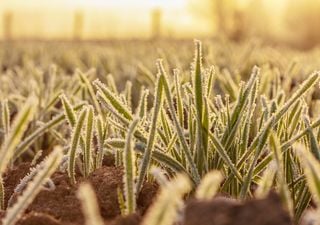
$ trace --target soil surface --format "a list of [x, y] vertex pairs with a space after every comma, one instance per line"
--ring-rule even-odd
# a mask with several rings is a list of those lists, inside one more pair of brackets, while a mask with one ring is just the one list
[[280, 199], [278, 195], [271, 193], [266, 199], [252, 200], [243, 203], [224, 197], [217, 197], [210, 201], [191, 200], [187, 205], [185, 211], [185, 215], [183, 225], [246, 225], [250, 224], [255, 225], [291, 225], [292, 223], [288, 214], [282, 207]]
[[[66, 173], [58, 172], [54, 173], [51, 178], [55, 185], [55, 190], [42, 190], [37, 196], [27, 209], [18, 224], [21, 225], [52, 225], [84, 225], [84, 218], [81, 210], [81, 206], [76, 194], [78, 187], [81, 182], [90, 182], [94, 189], [98, 200], [101, 215], [107, 224], [112, 224], [116, 225], [125, 224], [139, 224], [141, 217], [152, 203], [158, 189], [157, 185], [153, 183], [145, 183], [138, 197], [137, 205], [138, 209], [136, 214], [121, 218], [119, 209], [117, 189], [123, 187], [122, 182], [123, 168], [111, 166], [113, 162], [111, 159], [105, 159], [104, 166], [91, 173], [86, 179], [79, 176], [76, 185], [72, 185], [68, 176]], [[30, 167], [30, 163], [23, 163], [7, 172], [4, 177], [5, 193], [5, 202], [7, 203], [10, 197], [14, 192], [14, 188], [18, 185], [20, 181], [29, 171]], [[15, 203], [16, 197], [14, 197], [11, 203]]]
[[[137, 199], [137, 213], [125, 217], [121, 217], [118, 201], [117, 189], [123, 187], [122, 182], [123, 168], [113, 166], [115, 161], [110, 158], [105, 158], [103, 166], [92, 173], [86, 178], [78, 176], [76, 185], [72, 185], [69, 178], [65, 172], [55, 172], [51, 178], [55, 185], [55, 190], [42, 190], [37, 196], [27, 209], [22, 217], [17, 224], [20, 225], [84, 225], [84, 218], [81, 209], [80, 203], [76, 195], [77, 188], [81, 182], [90, 182], [94, 189], [97, 197], [101, 215], [104, 220], [106, 225], [137, 225], [141, 224], [143, 216], [153, 202], [157, 193], [159, 188], [157, 184], [153, 183], [145, 183]], [[272, 193], [266, 199], [250, 200], [242, 203], [227, 197], [218, 196], [209, 201], [187, 200], [184, 212], [183, 219], [179, 225], [245, 225], [249, 224], [256, 225], [291, 225], [292, 223], [288, 214], [282, 207], [280, 199], [276, 194]], [[4, 177], [5, 193], [5, 203], [7, 203], [15, 188], [23, 177], [29, 172], [30, 167], [30, 163], [21, 163], [19, 166], [12, 169], [7, 172]], [[0, 217], [4, 217], [4, 212], [0, 210]], [[13, 198], [12, 203], [17, 199]]]

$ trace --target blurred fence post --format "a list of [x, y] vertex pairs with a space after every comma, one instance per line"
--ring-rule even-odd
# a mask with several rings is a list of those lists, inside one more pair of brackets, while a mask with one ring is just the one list
[[13, 18], [13, 13], [10, 11], [6, 11], [5, 13], [4, 11], [3, 18], [3, 26], [4, 36], [4, 40], [8, 41], [12, 39], [12, 34]]
[[80, 11], [75, 11], [74, 15], [73, 28], [73, 39], [76, 40], [81, 40], [82, 38], [83, 33], [84, 17], [83, 11], [82, 11], [78, 10]]
[[223, 33], [221, 34], [226, 35], [227, 28], [227, 24], [226, 17], [227, 17], [225, 11], [226, 6], [225, 5], [226, 3], [222, 1], [218, 0], [216, 0], [215, 3], [216, 3], [216, 7], [217, 23], [219, 33]]
[[238, 9], [234, 11], [232, 16], [233, 22], [233, 27], [230, 35], [229, 35], [231, 39], [235, 41], [239, 41], [243, 40], [248, 31], [246, 24], [244, 12]]
[[156, 8], [152, 10], [151, 15], [151, 33], [152, 31], [151, 36], [153, 39], [157, 39], [161, 37], [161, 26], [162, 14], [162, 10], [160, 8]]

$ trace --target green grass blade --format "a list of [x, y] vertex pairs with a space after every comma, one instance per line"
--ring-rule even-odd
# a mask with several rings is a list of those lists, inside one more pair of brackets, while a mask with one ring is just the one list
[[132, 140], [134, 132], [135, 129], [139, 121], [138, 119], [134, 119], [129, 128], [127, 133], [125, 147], [123, 153], [123, 158], [124, 162], [123, 163], [125, 172], [124, 175], [124, 187], [125, 199], [126, 211], [125, 211], [127, 215], [134, 213], [136, 209], [136, 194], [137, 192], [135, 186], [136, 169], [135, 164], [135, 157], [133, 149]]
[[82, 127], [83, 127], [87, 112], [87, 109], [85, 108], [83, 109], [82, 109], [77, 119], [74, 130], [73, 131], [71, 139], [71, 143], [69, 151], [68, 171], [68, 175], [70, 178], [72, 183], [74, 184], [76, 183], [75, 174], [75, 168], [76, 156], [76, 152], [79, 146], [81, 134]]
[[109, 88], [98, 80], [96, 80], [95, 79], [94, 84], [100, 91], [101, 96], [102, 94], [108, 101], [110, 105], [111, 103], [112, 108], [114, 108], [119, 114], [124, 116], [127, 120], [131, 121], [133, 118], [133, 117], [130, 111], [120, 100]]
[[65, 116], [71, 128], [73, 128], [75, 126], [76, 122], [76, 114], [70, 102], [65, 95], [66, 94], [61, 94], [60, 97], [64, 110]]
[[2, 111], [1, 116], [2, 126], [3, 128], [5, 138], [8, 134], [10, 129], [10, 112], [9, 107], [8, 100], [5, 100], [1, 102], [1, 113]]
[[163, 99], [163, 90], [162, 86], [163, 84], [163, 80], [162, 76], [158, 75], [157, 83], [155, 93], [155, 97], [153, 109], [152, 121], [149, 133], [149, 137], [148, 139], [146, 148], [143, 157], [139, 171], [139, 175], [137, 185], [137, 192], [139, 192], [142, 186], [145, 177], [149, 168], [151, 157], [151, 153], [154, 147], [154, 143], [156, 139], [156, 131], [158, 122], [159, 114], [161, 110]]
[[196, 40], [195, 45], [196, 47], [194, 67], [193, 85], [194, 91], [193, 90], [196, 110], [197, 125], [196, 130], [196, 154], [197, 164], [198, 170], [201, 176], [204, 165], [205, 157], [205, 155], [202, 140], [202, 130], [203, 130], [202, 126], [203, 104], [203, 94], [202, 73], [202, 63], [201, 42]]
[[182, 93], [180, 79], [180, 73], [178, 69], [174, 70], [174, 80], [176, 93], [177, 103], [177, 109], [179, 121], [181, 126], [185, 125], [184, 124], [184, 109], [183, 104]]
[[104, 123], [101, 115], [98, 115], [96, 118], [95, 128], [98, 145], [98, 149], [96, 155], [96, 163], [95, 167], [98, 168], [102, 166], [104, 151], [104, 144], [107, 133], [105, 127], [106, 127]]
[[92, 169], [93, 163], [93, 154], [92, 147], [93, 135], [94, 115], [94, 110], [92, 106], [88, 106], [87, 109], [87, 113], [85, 135], [85, 146], [83, 155], [84, 159], [84, 176], [86, 177], [92, 172], [93, 168]]

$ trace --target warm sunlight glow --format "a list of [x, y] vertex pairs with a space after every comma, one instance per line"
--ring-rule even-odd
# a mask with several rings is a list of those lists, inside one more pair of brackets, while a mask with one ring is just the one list
[[[0, 39], [31, 39], [35, 38], [46, 39], [124, 39], [157, 38], [161, 37], [168, 38], [182, 38], [211, 37], [225, 35], [237, 40], [250, 36], [261, 36], [281, 41], [290, 42], [309, 38], [309, 27], [302, 24], [313, 24], [309, 21], [320, 21], [316, 17], [319, 4], [317, 0], [292, 0], [289, 5], [289, 0], [165, 0], [26, 0], [0, 0]], [[298, 23], [300, 31], [296, 32]], [[315, 29], [310, 28], [310, 33]]]
[[[14, 15], [12, 21], [12, 32], [15, 37], [28, 37], [40, 35], [46, 38], [54, 38], [59, 37], [64, 38], [71, 37], [74, 32], [74, 24], [75, 14], [78, 13], [78, 17], [81, 21], [80, 25], [83, 38], [115, 38], [119, 37], [123, 38], [130, 37], [147, 37], [152, 36], [151, 32], [152, 18], [152, 11], [158, 8], [161, 12], [161, 32], [172, 35], [180, 33], [190, 29], [195, 23], [191, 16], [187, 6], [188, 0], [138, 0], [134, 1], [130, 0], [57, 0], [53, 1], [49, 0], [4, 0], [0, 2], [0, 13], [3, 14], [9, 11]], [[0, 36], [3, 35], [3, 26], [0, 29]], [[25, 23], [30, 22], [28, 26]]]
[[186, 0], [140, 0], [136, 1], [128, 0], [116, 0], [112, 1], [104, 0], [69, 0], [69, 4], [76, 7], [80, 7], [79, 6], [87, 8], [101, 8], [120, 7], [122, 8], [131, 7], [135, 5], [140, 5], [141, 7], [146, 9], [155, 7], [168, 8], [184, 8], [187, 2]]

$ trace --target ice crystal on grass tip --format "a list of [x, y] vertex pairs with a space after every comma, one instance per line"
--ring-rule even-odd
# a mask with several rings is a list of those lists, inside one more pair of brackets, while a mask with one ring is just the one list
[[157, 198], [151, 207], [148, 211], [143, 220], [142, 225], [170, 225], [174, 224], [174, 223], [177, 218], [177, 214], [178, 210], [182, 207], [183, 203], [182, 196], [191, 190], [191, 184], [189, 180], [185, 175], [179, 174], [177, 177], [162, 188]]
[[104, 223], [99, 211], [98, 200], [97, 202], [96, 196], [93, 189], [91, 185], [87, 183], [82, 183], [79, 187], [77, 194], [77, 197], [80, 199], [82, 208], [82, 212], [84, 213], [85, 221], [85, 225], [103, 225]]
[[205, 199], [210, 199], [216, 194], [219, 189], [221, 183], [223, 179], [223, 178], [220, 172], [218, 171], [212, 171], [208, 173], [207, 173], [201, 181], [196, 191], [196, 196], [198, 199], [202, 199], [207, 200]]

